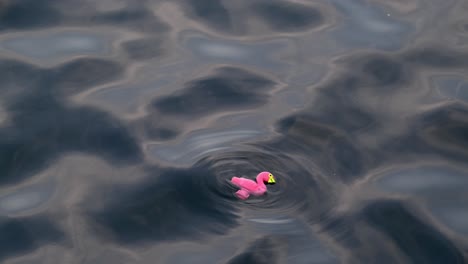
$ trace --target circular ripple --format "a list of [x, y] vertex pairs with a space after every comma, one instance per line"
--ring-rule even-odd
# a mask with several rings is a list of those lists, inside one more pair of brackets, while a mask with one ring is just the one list
[[[194, 167], [203, 168], [209, 171], [209, 177], [202, 177], [203, 184], [200, 184], [214, 195], [220, 196], [226, 199], [227, 203], [239, 205], [242, 204], [252, 209], [260, 209], [283, 213], [299, 212], [318, 213], [329, 195], [327, 185], [318, 168], [313, 165], [313, 162], [306, 160], [284, 153], [279, 153], [274, 150], [263, 147], [251, 145], [246, 145], [241, 148], [243, 149], [220, 152], [206, 156], [198, 161]], [[234, 176], [245, 177], [253, 180], [260, 171], [269, 171], [276, 177], [276, 184], [267, 186], [268, 190], [266, 194], [258, 197], [251, 197], [244, 201], [236, 199], [234, 192], [238, 189], [230, 183], [230, 179]]]

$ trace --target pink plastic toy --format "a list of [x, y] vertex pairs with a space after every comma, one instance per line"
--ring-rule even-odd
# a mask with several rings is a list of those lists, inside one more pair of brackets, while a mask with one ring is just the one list
[[238, 198], [243, 200], [247, 199], [250, 195], [257, 196], [264, 194], [267, 190], [265, 183], [266, 182], [271, 184], [275, 184], [275, 179], [273, 175], [269, 172], [262, 172], [257, 175], [256, 182], [249, 179], [236, 177], [232, 177], [231, 182], [235, 185], [241, 189], [235, 193]]

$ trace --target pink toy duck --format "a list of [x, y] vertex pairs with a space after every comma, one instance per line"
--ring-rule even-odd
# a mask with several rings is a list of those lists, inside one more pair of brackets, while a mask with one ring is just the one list
[[231, 182], [235, 185], [241, 189], [236, 192], [236, 196], [240, 199], [245, 200], [251, 195], [255, 196], [259, 196], [265, 193], [267, 190], [265, 183], [266, 182], [271, 184], [275, 184], [275, 179], [273, 175], [269, 172], [262, 172], [257, 175], [256, 182], [249, 179], [236, 177], [232, 177]]

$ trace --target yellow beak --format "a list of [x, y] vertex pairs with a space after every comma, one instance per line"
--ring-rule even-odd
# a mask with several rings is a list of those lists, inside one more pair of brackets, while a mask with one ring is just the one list
[[275, 183], [275, 179], [272, 175], [270, 176], [269, 177], [268, 183]]

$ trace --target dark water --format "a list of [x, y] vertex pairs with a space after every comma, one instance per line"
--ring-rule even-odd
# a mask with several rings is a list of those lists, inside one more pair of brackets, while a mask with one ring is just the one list
[[[106, 0], [2, 0], [0, 10], [0, 263], [159, 263], [188, 264], [221, 263], [466, 263], [468, 252], [468, 1], [404, 0], [385, 1], [371, 0], [225, 1], [207, 0], [145, 1]], [[265, 196], [243, 201], [236, 200], [228, 180], [233, 176], [253, 177], [263, 169], [272, 172], [278, 180]]]

